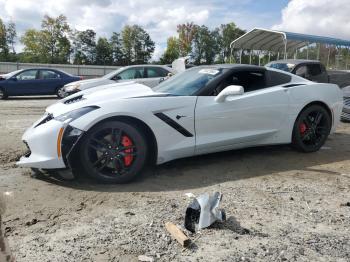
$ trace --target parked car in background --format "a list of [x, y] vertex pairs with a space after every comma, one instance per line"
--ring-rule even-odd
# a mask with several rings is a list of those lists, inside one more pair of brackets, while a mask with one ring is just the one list
[[341, 116], [341, 120], [343, 121], [350, 122], [350, 86], [346, 86], [348, 87], [343, 88], [343, 97], [344, 105]]
[[273, 61], [267, 64], [266, 67], [274, 68], [288, 72], [299, 76], [315, 82], [324, 83], [329, 83], [330, 79], [329, 75], [324, 65], [318, 61], [314, 60], [307, 60], [291, 59], [286, 60], [281, 60]]
[[122, 82], [133, 81], [137, 83], [143, 84], [152, 88], [159, 84], [165, 78], [170, 74], [174, 74], [175, 73], [173, 69], [166, 66], [160, 65], [134, 65], [132, 66], [127, 66], [111, 72], [100, 78], [90, 79], [79, 81], [74, 83], [68, 84], [64, 87], [65, 96], [67, 96], [80, 91], [103, 85], [106, 85], [118, 82], [118, 83]]
[[50, 68], [33, 68], [29, 69], [25, 69], [19, 70], [6, 74], [0, 76], [0, 99], [5, 99], [10, 96], [52, 95], [56, 95], [61, 98], [63, 98], [63, 87], [65, 84], [80, 80], [82, 79], [78, 76], [74, 76], [62, 71]]

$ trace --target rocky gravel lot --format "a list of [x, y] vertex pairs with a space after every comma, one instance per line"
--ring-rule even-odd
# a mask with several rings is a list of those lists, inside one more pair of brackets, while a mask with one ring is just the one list
[[[15, 163], [25, 148], [20, 139], [25, 129], [42, 115], [46, 106], [57, 100], [47, 97], [42, 99], [20, 98], [0, 102], [0, 190], [7, 198], [7, 212], [3, 218], [6, 234], [17, 261], [136, 261], [143, 256], [160, 261], [350, 261], [350, 123], [342, 123], [337, 132], [331, 135], [323, 149], [316, 153], [306, 154], [295, 152], [287, 146], [279, 146], [247, 149], [178, 160], [146, 170], [139, 180], [127, 185], [102, 185], [89, 180], [67, 181], [44, 175], [33, 176], [29, 169], [16, 168]], [[191, 246], [185, 250], [165, 231], [164, 223], [169, 221], [182, 226], [186, 207], [192, 201], [184, 194], [190, 192], [196, 195], [216, 191], [223, 192], [222, 206], [226, 211], [227, 219], [226, 223], [218, 223], [195, 234], [189, 234], [192, 240]]]

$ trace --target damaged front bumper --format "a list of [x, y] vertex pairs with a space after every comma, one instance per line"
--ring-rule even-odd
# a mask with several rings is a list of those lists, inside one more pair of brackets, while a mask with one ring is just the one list
[[46, 122], [39, 121], [26, 131], [22, 138], [28, 149], [27, 153], [17, 162], [17, 165], [23, 167], [27, 167], [39, 169], [62, 169], [71, 168], [70, 157], [83, 133], [83, 131], [75, 128], [64, 122], [59, 121], [52, 119]]

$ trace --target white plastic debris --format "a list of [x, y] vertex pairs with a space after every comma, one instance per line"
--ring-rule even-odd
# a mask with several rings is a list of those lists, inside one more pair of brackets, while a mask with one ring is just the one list
[[194, 199], [192, 203], [188, 207], [186, 211], [185, 222], [185, 228], [192, 232], [205, 228], [217, 221], [221, 221], [221, 222], [226, 220], [226, 216], [224, 210], [219, 209], [219, 205], [222, 199], [222, 194], [216, 191], [212, 196], [207, 193], [203, 194]]
[[195, 195], [192, 193], [185, 193], [185, 197], [186, 196], [189, 198], [195, 198]]

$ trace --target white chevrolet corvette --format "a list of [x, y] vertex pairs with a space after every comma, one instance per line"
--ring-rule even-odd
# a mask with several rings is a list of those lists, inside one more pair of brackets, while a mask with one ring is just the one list
[[70, 96], [47, 108], [45, 115], [26, 131], [23, 138], [29, 149], [27, 154], [20, 159], [17, 165], [41, 169], [50, 169], [83, 168], [84, 173], [103, 182], [120, 183], [129, 181], [139, 174], [146, 164], [151, 162], [160, 164], [174, 159], [215, 152], [255, 146], [278, 144], [291, 144], [297, 149], [304, 152], [313, 152], [319, 150], [330, 133], [334, 131], [339, 121], [343, 103], [342, 93], [338, 85], [315, 83], [285, 72], [256, 66], [236, 65], [212, 65], [192, 68], [165, 81], [152, 90], [147, 86], [131, 82], [110, 85]]

